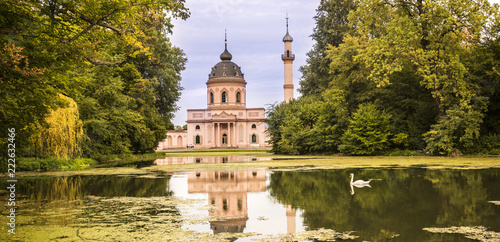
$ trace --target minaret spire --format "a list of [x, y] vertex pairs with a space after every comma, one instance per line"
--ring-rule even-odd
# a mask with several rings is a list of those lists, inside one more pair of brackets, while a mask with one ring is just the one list
[[225, 29], [225, 50], [227, 50], [227, 29]]
[[293, 42], [293, 38], [291, 36], [288, 31], [288, 12], [286, 15], [286, 34], [283, 38], [284, 45], [285, 49], [283, 56], [282, 54], [282, 59], [284, 62], [284, 102], [288, 102], [293, 99], [293, 93], [294, 89], [293, 80], [293, 61], [295, 57], [292, 51], [291, 43]]
[[289, 20], [288, 15], [288, 11], [286, 14], [286, 28], [288, 34], [288, 18]]

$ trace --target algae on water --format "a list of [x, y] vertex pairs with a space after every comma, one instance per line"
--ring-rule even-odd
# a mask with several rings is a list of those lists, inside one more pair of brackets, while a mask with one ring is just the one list
[[439, 233], [460, 234], [465, 235], [466, 238], [477, 240], [485, 242], [495, 242], [500, 241], [500, 232], [488, 231], [486, 227], [480, 226], [465, 226], [457, 227], [453, 226], [448, 228], [423, 228], [423, 230], [433, 233]]

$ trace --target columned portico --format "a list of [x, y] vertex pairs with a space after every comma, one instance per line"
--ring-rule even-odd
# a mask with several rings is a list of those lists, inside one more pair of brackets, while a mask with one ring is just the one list
[[212, 124], [214, 128], [214, 133], [212, 143], [215, 144], [214, 148], [227, 147], [238, 147], [237, 142], [236, 133], [235, 126], [236, 128], [235, 122], [216, 122]]

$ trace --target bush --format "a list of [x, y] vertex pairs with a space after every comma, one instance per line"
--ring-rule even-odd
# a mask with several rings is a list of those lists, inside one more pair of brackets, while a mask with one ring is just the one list
[[500, 155], [500, 135], [496, 134], [487, 134], [489, 135], [484, 135], [479, 138], [478, 140], [474, 142], [474, 146], [468, 148], [464, 150], [464, 153], [474, 155]]
[[18, 158], [17, 163], [16, 170], [21, 171], [30, 171], [39, 170], [43, 171], [60, 170], [83, 170], [89, 166], [98, 163], [95, 160], [86, 158], [62, 159], [64, 158]]
[[342, 143], [339, 147], [339, 150], [344, 153], [360, 155], [372, 155], [379, 154], [383, 151], [387, 150], [394, 144], [403, 142], [407, 138], [407, 134], [394, 134], [395, 129], [391, 122], [391, 115], [382, 110], [380, 110], [373, 104], [366, 103], [368, 104], [362, 104], [354, 114], [346, 131], [342, 137]]

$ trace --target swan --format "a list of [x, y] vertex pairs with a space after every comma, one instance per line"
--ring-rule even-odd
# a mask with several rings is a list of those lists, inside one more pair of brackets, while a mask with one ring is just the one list
[[350, 175], [351, 182], [350, 180], [350, 185], [353, 186], [358, 187], [358, 188], [367, 186], [368, 187], [372, 187], [369, 184], [371, 180], [371, 179], [368, 181], [359, 180], [353, 181], [354, 175], [352, 172]]

